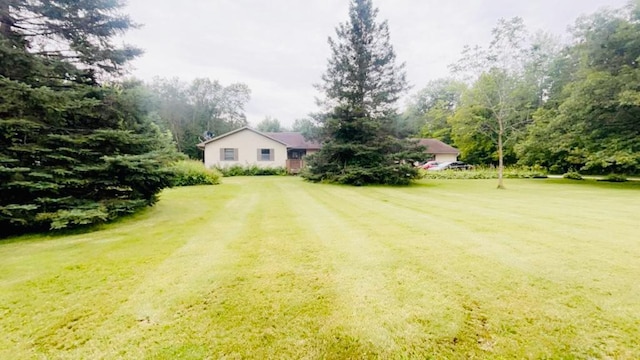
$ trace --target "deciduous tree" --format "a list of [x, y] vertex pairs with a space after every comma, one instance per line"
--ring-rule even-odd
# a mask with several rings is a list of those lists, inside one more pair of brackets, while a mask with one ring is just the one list
[[257, 130], [263, 132], [281, 132], [285, 131], [285, 130], [280, 123], [280, 122], [277, 118], [269, 117], [271, 116], [266, 116], [263, 120], [258, 123], [256, 127]]
[[625, 8], [617, 11], [603, 10], [591, 16], [579, 18], [573, 30], [575, 41], [565, 52], [564, 71], [562, 91], [554, 93], [554, 102], [536, 112], [526, 140], [517, 147], [522, 163], [550, 166], [554, 171], [566, 171], [571, 169], [597, 173], [619, 172], [636, 173], [640, 168], [640, 71], [638, 63], [640, 56], [640, 43], [637, 38], [640, 31], [640, 4], [632, 2]]
[[[493, 39], [487, 48], [478, 47], [466, 47], [459, 62], [452, 66], [453, 70], [473, 81], [473, 85], [465, 95], [462, 104], [461, 114], [465, 113], [474, 115], [457, 123], [476, 122], [477, 126], [465, 127], [474, 131], [481, 131], [495, 142], [498, 164], [498, 188], [504, 188], [503, 176], [504, 164], [505, 143], [515, 140], [517, 134], [523, 130], [530, 119], [532, 110], [528, 108], [524, 69], [526, 50], [526, 31], [522, 18], [514, 18], [509, 20], [501, 19], [498, 24], [493, 30]], [[461, 133], [459, 128], [456, 136], [461, 137], [474, 135]]]
[[399, 132], [400, 136], [417, 136], [425, 138], [436, 138], [441, 140], [448, 144], [452, 144], [451, 131], [451, 126], [447, 121], [455, 112], [460, 102], [460, 98], [466, 87], [464, 83], [451, 79], [437, 79], [428, 83], [424, 88], [410, 98], [407, 104], [407, 108], [402, 116], [401, 124], [404, 124]]
[[203, 78], [198, 78], [189, 83], [176, 78], [169, 79], [161, 78], [156, 78], [147, 86], [153, 98], [150, 110], [155, 113], [155, 120], [162, 128], [170, 130], [177, 146], [178, 150], [195, 159], [203, 157], [202, 151], [196, 149], [196, 144], [201, 141], [205, 133], [219, 135], [246, 125], [247, 121], [244, 112], [244, 108], [250, 97], [250, 90], [245, 84], [237, 83], [225, 86], [214, 80]]

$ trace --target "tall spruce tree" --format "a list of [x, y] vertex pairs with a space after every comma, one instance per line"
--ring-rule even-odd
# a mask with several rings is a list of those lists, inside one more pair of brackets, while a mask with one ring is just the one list
[[127, 17], [117, 13], [122, 2], [114, 0], [59, 0], [55, 1], [21, 0], [0, 1], [0, 237], [33, 230], [56, 229], [98, 223], [154, 203], [158, 192], [170, 184], [171, 176], [165, 169], [165, 165], [177, 157], [170, 140], [149, 120], [140, 102], [136, 87], [129, 84], [99, 85], [102, 75], [112, 77], [120, 73], [122, 65], [140, 51], [130, 47], [119, 48], [112, 45], [112, 37], [132, 26]]
[[396, 56], [390, 41], [387, 21], [377, 22], [378, 9], [374, 8], [371, 0], [352, 0], [349, 9], [349, 20], [336, 28], [336, 39], [328, 38], [332, 54], [326, 71], [322, 78], [323, 82], [319, 87], [326, 97], [322, 103], [328, 112], [322, 119], [324, 143], [322, 150], [308, 158], [308, 170], [304, 176], [310, 181], [325, 181], [358, 185], [375, 183], [382, 184], [407, 184], [419, 174], [412, 165], [413, 161], [422, 159], [427, 156], [420, 148], [393, 136], [393, 124], [397, 114], [394, 105], [401, 93], [408, 88], [403, 64], [396, 66]]
[[[0, 55], [2, 75], [11, 79], [24, 81], [34, 85], [50, 84], [57, 85], [56, 81], [63, 80], [79, 83], [95, 84], [97, 76], [108, 74], [119, 74], [128, 61], [141, 54], [141, 50], [132, 46], [116, 47], [111, 40], [135, 25], [129, 18], [119, 12], [123, 5], [122, 0], [1, 0], [0, 5], [0, 40], [2, 44]], [[24, 57], [25, 52], [35, 56], [31, 58]]]

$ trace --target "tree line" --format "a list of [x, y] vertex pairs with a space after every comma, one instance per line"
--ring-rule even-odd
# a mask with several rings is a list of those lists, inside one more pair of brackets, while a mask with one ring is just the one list
[[637, 66], [640, 55], [640, 3], [631, 2], [623, 9], [605, 10], [578, 19], [571, 29], [572, 41], [564, 46], [554, 36], [541, 32], [529, 33], [520, 18], [501, 20], [493, 30], [493, 40], [486, 46], [465, 47], [459, 61], [451, 66], [453, 73], [451, 77], [433, 81], [413, 96], [396, 125], [396, 131], [403, 136], [436, 137], [461, 149], [461, 159], [478, 164], [497, 164], [501, 162], [531, 166], [538, 165], [560, 173], [572, 170], [594, 173], [619, 173], [636, 174], [640, 172], [640, 71]]

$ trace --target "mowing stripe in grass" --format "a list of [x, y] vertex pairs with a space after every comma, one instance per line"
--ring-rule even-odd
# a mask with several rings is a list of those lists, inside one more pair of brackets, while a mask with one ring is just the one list
[[0, 333], [0, 358], [147, 358], [152, 359], [195, 358], [455, 358], [605, 358], [628, 359], [640, 357], [640, 310], [638, 306], [640, 245], [635, 234], [639, 193], [633, 185], [569, 184], [561, 180], [509, 180], [507, 191], [495, 191], [493, 181], [428, 181], [413, 187], [349, 187], [311, 184], [289, 177], [227, 179], [221, 186], [172, 189], [163, 193], [160, 203], [149, 211], [88, 234], [49, 238], [38, 236], [0, 243]]
[[[202, 218], [200, 214], [189, 209], [195, 203], [187, 191], [176, 191], [165, 197], [177, 196], [186, 201], [177, 203], [163, 202], [146, 212], [95, 232], [67, 237], [46, 237], [25, 243], [13, 242], [0, 247], [0, 256], [7, 261], [0, 262], [0, 284], [4, 284], [4, 291], [0, 292], [0, 304], [9, 304], [3, 316], [22, 318], [28, 326], [6, 328], [4, 322], [0, 322], [2, 332], [11, 336], [10, 340], [27, 347], [24, 351], [45, 353], [63, 350], [73, 354], [74, 349], [82, 348], [83, 353], [94, 342], [104, 340], [102, 333], [106, 333], [115, 337], [121, 330], [114, 333], [112, 326], [119, 326], [119, 319], [113, 317], [130, 294], [145, 278], [146, 274], [184, 245], [191, 231], [197, 229]], [[4, 278], [11, 279], [14, 273], [21, 273], [18, 280], [6, 285]], [[174, 222], [178, 216], [180, 223], [173, 227], [158, 224]], [[31, 258], [33, 253], [46, 254], [37, 258], [36, 262]], [[213, 196], [206, 196], [202, 201], [213, 200]], [[30, 343], [18, 341], [29, 337]], [[38, 311], [34, 312], [34, 304], [38, 304]]]
[[[501, 307], [509, 308], [513, 299], [522, 298], [521, 291], [533, 287], [531, 299], [525, 299], [535, 311], [556, 319], [549, 328], [539, 329], [523, 323], [522, 328], [550, 334], [548, 343], [539, 345], [552, 349], [557, 341], [555, 332], [559, 331], [567, 336], [574, 336], [587, 340], [595, 347], [601, 339], [588, 339], [594, 327], [585, 321], [593, 321], [611, 339], [610, 325], [616, 327], [617, 320], [629, 315], [637, 317], [626, 312], [618, 313], [619, 308], [611, 309], [616, 311], [601, 311], [602, 297], [593, 298], [592, 288], [581, 285], [575, 286], [575, 281], [580, 282], [579, 274], [585, 274], [584, 263], [559, 263], [561, 271], [569, 269], [572, 273], [563, 277], [557, 271], [554, 277], [548, 278], [537, 273], [544, 267], [521, 265], [523, 252], [514, 253], [513, 249], [528, 243], [529, 239], [518, 232], [502, 231], [498, 227], [492, 232], [478, 232], [475, 228], [468, 229], [464, 223], [455, 222], [455, 213], [442, 212], [442, 218], [434, 222], [440, 226], [430, 227], [420, 224], [421, 215], [429, 211], [427, 207], [420, 211], [415, 207], [407, 212], [407, 203], [410, 199], [396, 199], [385, 197], [384, 208], [377, 215], [366, 209], [380, 209], [379, 199], [370, 199], [371, 190], [356, 191], [342, 187], [336, 187], [323, 193], [313, 192], [327, 204], [340, 203], [341, 207], [333, 209], [350, 222], [361, 222], [363, 227], [375, 223], [375, 230], [370, 234], [371, 240], [386, 241], [395, 248], [404, 247], [408, 258], [426, 249], [423, 261], [442, 264], [443, 268], [434, 270], [439, 271], [437, 279], [455, 284], [460, 275], [468, 272], [470, 280], [459, 282], [460, 288], [477, 288], [479, 295], [484, 293], [482, 287], [504, 289], [496, 311]], [[592, 309], [590, 316], [583, 319], [585, 324], [577, 331], [563, 325], [579, 315], [570, 309], [577, 307], [575, 301]], [[555, 300], [540, 304], [538, 298], [545, 288], [557, 290], [558, 286], [566, 287], [566, 294], [572, 294], [566, 301], [562, 299], [563, 294], [549, 292], [542, 298]], [[513, 320], [503, 321], [498, 320], [498, 326], [517, 327]], [[505, 214], [479, 214], [478, 216], [497, 216], [503, 219], [510, 217]], [[389, 242], [384, 230], [393, 228], [389, 235], [396, 237]], [[380, 190], [390, 195], [397, 195], [397, 189]], [[558, 303], [567, 303], [568, 309], [556, 310]], [[480, 274], [473, 273], [474, 264], [485, 271]], [[515, 343], [509, 351], [516, 351], [524, 345]], [[536, 232], [545, 230], [544, 229], [528, 229], [532, 236], [536, 236]], [[635, 287], [631, 289], [620, 289], [632, 295], [636, 291]], [[401, 233], [393, 225], [403, 224]], [[491, 304], [490, 296], [480, 302]], [[432, 248], [427, 248], [432, 241], [439, 243]], [[452, 269], [448, 275], [445, 266]], [[588, 279], [584, 283], [594, 286]], [[362, 191], [368, 196], [358, 196]], [[477, 296], [470, 292], [467, 297]], [[412, 219], [413, 223], [407, 223], [407, 219]], [[419, 194], [413, 193], [413, 200]], [[575, 336], [573, 332], [583, 332]], [[433, 254], [434, 249], [441, 252]], [[451, 249], [449, 253], [442, 249]], [[503, 210], [509, 212], [514, 208]], [[633, 295], [625, 298], [631, 300]], [[487, 269], [495, 270], [487, 273]], [[438, 209], [442, 211], [440, 203]], [[399, 238], [400, 234], [407, 234]]]

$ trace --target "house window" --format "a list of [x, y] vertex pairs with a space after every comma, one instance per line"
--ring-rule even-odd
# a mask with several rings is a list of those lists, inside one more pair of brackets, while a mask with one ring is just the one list
[[258, 154], [257, 160], [260, 161], [273, 161], [274, 159], [274, 149], [258, 149]]
[[220, 160], [223, 161], [237, 161], [238, 159], [238, 149], [234, 148], [221, 148], [220, 151]]

